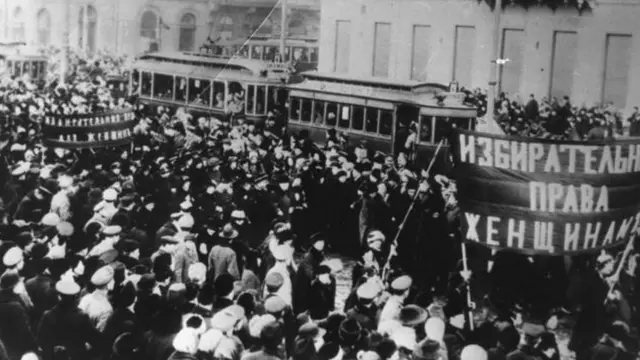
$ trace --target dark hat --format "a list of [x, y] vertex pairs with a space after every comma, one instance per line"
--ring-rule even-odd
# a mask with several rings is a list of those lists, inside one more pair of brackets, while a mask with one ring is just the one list
[[359, 341], [360, 341], [363, 334], [363, 328], [359, 322], [354, 318], [346, 318], [340, 325], [338, 333], [340, 341], [343, 346], [347, 347], [355, 345]]
[[319, 326], [327, 330], [328, 333], [337, 334], [343, 321], [346, 319], [346, 315], [339, 313], [332, 313], [325, 319], [318, 322]]
[[12, 289], [18, 284], [20, 280], [20, 276], [16, 272], [12, 271], [8, 271], [3, 274], [0, 278], [0, 290], [8, 290]]
[[47, 245], [42, 243], [37, 243], [32, 247], [31, 254], [31, 259], [34, 260], [39, 260], [45, 258], [49, 251], [49, 249]]
[[124, 308], [129, 306], [134, 303], [136, 296], [136, 290], [134, 286], [131, 282], [127, 282], [113, 298], [113, 302], [114, 306], [120, 308]]
[[213, 303], [215, 295], [214, 287], [209, 285], [205, 285], [200, 291], [197, 298], [199, 304], [204, 305], [210, 305]]
[[405, 326], [413, 327], [422, 324], [427, 320], [428, 316], [428, 312], [423, 308], [416, 305], [411, 304], [403, 307], [400, 311], [398, 315], [398, 320]]
[[429, 339], [425, 339], [417, 344], [414, 349], [413, 358], [415, 360], [438, 360], [440, 357], [439, 351], [440, 349], [440, 344], [436, 341]]
[[306, 322], [308, 323], [304, 324], [299, 328], [298, 333], [298, 337], [303, 338], [310, 338], [323, 337], [326, 332], [326, 330], [321, 328], [316, 324], [312, 322]]
[[264, 175], [257, 176], [254, 180], [254, 184], [256, 184], [260, 183], [264, 181], [268, 181], [269, 179], [267, 174], [262, 174]]
[[378, 190], [377, 185], [370, 181], [363, 181], [360, 186], [360, 191], [361, 191], [365, 194], [372, 194], [377, 192]]
[[378, 353], [382, 359], [387, 359], [391, 358], [396, 351], [397, 347], [394, 341], [388, 338], [384, 338], [376, 345], [375, 349], [376, 353]]
[[408, 178], [407, 184], [406, 187], [409, 190], [414, 190], [418, 189], [419, 185], [418, 181], [416, 179], [412, 178]]
[[234, 239], [238, 237], [238, 231], [230, 224], [225, 224], [223, 227], [222, 231], [219, 233], [219, 237], [223, 239]]
[[321, 348], [318, 350], [318, 359], [321, 360], [329, 360], [333, 359], [337, 357], [340, 351], [340, 345], [334, 342], [328, 342], [324, 344], [323, 344]]
[[139, 275], [141, 275], [148, 274], [150, 271], [149, 267], [143, 264], [140, 264], [136, 265], [131, 269], [132, 273]]
[[318, 275], [327, 274], [331, 274], [332, 272], [332, 268], [327, 265], [320, 265], [317, 270], [316, 273]]
[[320, 241], [326, 241], [326, 238], [324, 234], [320, 232], [317, 232], [310, 236], [310, 243], [313, 244]]
[[140, 245], [138, 241], [128, 238], [126, 238], [121, 240], [116, 243], [115, 248], [117, 250], [121, 252], [128, 253], [135, 251], [137, 249], [139, 249]]
[[290, 241], [294, 239], [294, 234], [291, 230], [290, 227], [286, 226], [278, 229], [274, 232], [279, 243], [283, 243], [287, 241]]
[[314, 339], [307, 337], [300, 337], [295, 340], [294, 346], [293, 357], [295, 359], [312, 359], [316, 352], [314, 345]]
[[271, 347], [275, 347], [281, 344], [283, 340], [284, 336], [284, 331], [283, 327], [281, 323], [277, 321], [271, 322], [265, 325], [261, 331], [260, 336], [260, 340], [264, 346]]
[[138, 291], [152, 291], [156, 284], [156, 278], [155, 274], [151, 273], [145, 273], [147, 274], [143, 274], [137, 284], [137, 287]]
[[232, 292], [234, 288], [234, 279], [232, 275], [225, 273], [217, 277], [214, 283], [215, 292], [219, 296], [226, 296]]

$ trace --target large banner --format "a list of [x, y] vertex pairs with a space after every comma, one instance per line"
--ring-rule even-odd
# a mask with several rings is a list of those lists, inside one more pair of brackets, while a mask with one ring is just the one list
[[131, 142], [133, 135], [133, 129], [137, 122], [133, 110], [116, 110], [108, 113], [100, 113], [77, 115], [49, 115], [44, 117], [41, 125], [44, 137], [44, 141], [45, 145], [59, 148], [91, 148], [126, 145]]
[[596, 250], [624, 243], [640, 229], [640, 140], [627, 140], [608, 143], [591, 143], [519, 138], [469, 132], [460, 130], [455, 133], [452, 149], [456, 164], [455, 168], [462, 219], [463, 235], [467, 240], [495, 248], [506, 248], [530, 254], [566, 255]]

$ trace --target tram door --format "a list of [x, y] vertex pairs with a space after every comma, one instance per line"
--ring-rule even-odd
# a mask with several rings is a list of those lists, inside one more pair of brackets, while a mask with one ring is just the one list
[[407, 149], [406, 147], [408, 138], [411, 133], [410, 130], [411, 123], [417, 123], [419, 118], [419, 107], [408, 105], [399, 105], [397, 108], [395, 125], [394, 148], [394, 155], [403, 152], [412, 158], [416, 150], [416, 142], [414, 141], [412, 146]]

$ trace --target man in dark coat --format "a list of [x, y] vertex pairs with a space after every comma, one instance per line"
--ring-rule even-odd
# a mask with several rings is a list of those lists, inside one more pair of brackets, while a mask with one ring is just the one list
[[335, 310], [336, 279], [331, 274], [331, 269], [325, 265], [321, 265], [316, 272], [315, 278], [311, 283], [307, 295], [308, 303], [307, 308], [309, 312], [311, 319], [316, 320], [327, 318], [331, 312]]
[[87, 350], [86, 344], [90, 344], [93, 352], [94, 350], [98, 355], [104, 347], [103, 343], [98, 332], [87, 315], [82, 312], [77, 306], [76, 297], [80, 290], [80, 286], [69, 280], [61, 280], [56, 285], [56, 289], [60, 297], [60, 302], [51, 309], [46, 311], [43, 316], [39, 326], [37, 335], [38, 341], [43, 351], [43, 360], [53, 360], [54, 348], [58, 346], [63, 346], [67, 350], [70, 360], [83, 360], [91, 358], [91, 354]]
[[51, 309], [58, 301], [58, 297], [55, 288], [55, 283], [47, 271], [49, 261], [46, 259], [36, 259], [32, 262], [33, 264], [37, 275], [36, 276], [25, 281], [25, 287], [29, 296], [33, 303], [33, 307], [31, 315], [32, 322], [31, 323], [33, 329], [36, 329], [45, 311]]
[[318, 268], [324, 259], [324, 254], [325, 240], [322, 234], [317, 233], [312, 236], [310, 242], [312, 246], [308, 252], [306, 253], [298, 266], [298, 271], [295, 273], [293, 281], [293, 303], [294, 313], [298, 314], [309, 309], [309, 302], [311, 298], [308, 292], [311, 286], [311, 282], [315, 280]]
[[16, 272], [8, 271], [3, 274], [0, 278], [0, 320], [0, 339], [5, 344], [8, 355], [11, 360], [20, 360], [24, 353], [37, 350], [35, 338], [30, 325], [30, 321], [27, 309], [19, 296], [14, 291], [20, 280], [19, 276]]

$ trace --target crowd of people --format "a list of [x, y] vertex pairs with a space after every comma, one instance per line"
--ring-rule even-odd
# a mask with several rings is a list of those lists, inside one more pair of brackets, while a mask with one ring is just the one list
[[[138, 104], [135, 98], [117, 95], [105, 80], [108, 75], [101, 62], [85, 62], [67, 84], [38, 89], [19, 79], [1, 84], [5, 122], [0, 136], [2, 197], [0, 232], [0, 359], [229, 360], [277, 359], [284, 360], [372, 360], [405, 359], [417, 360], [560, 359], [555, 332], [558, 320], [572, 311], [577, 321], [570, 344], [578, 359], [632, 359], [637, 353], [633, 330], [638, 326], [635, 254], [619, 279], [610, 280], [617, 264], [608, 253], [575, 259], [568, 272], [562, 258], [532, 257], [468, 246], [468, 262], [461, 257], [454, 180], [414, 168], [404, 155], [372, 154], [364, 142], [351, 149], [343, 148], [330, 131], [325, 144], [313, 144], [305, 133], [291, 134], [280, 128], [277, 108], [263, 127], [242, 120], [195, 117], [185, 110]], [[38, 123], [43, 115], [92, 113], [131, 108], [139, 120], [131, 146], [77, 150], [53, 149], [43, 146]], [[336, 282], [347, 258], [356, 259], [350, 290], [338, 307]], [[611, 283], [621, 284], [609, 293]]]
[[[505, 134], [529, 137], [556, 139], [564, 139], [578, 141], [586, 140], [593, 141], [609, 140], [623, 135], [640, 136], [640, 113], [636, 107], [634, 112], [626, 119], [629, 133], [625, 134], [623, 117], [619, 110], [611, 104], [590, 107], [584, 106], [579, 107], [572, 103], [569, 97], [565, 96], [560, 99], [554, 97], [550, 98], [544, 97], [538, 100], [532, 93], [526, 101], [517, 100], [502, 92], [496, 101], [496, 120]], [[473, 91], [467, 91], [468, 101], [477, 105], [479, 110], [479, 116], [483, 116], [486, 112], [487, 96], [481, 90], [477, 89]]]

